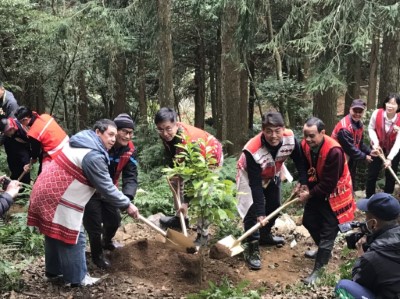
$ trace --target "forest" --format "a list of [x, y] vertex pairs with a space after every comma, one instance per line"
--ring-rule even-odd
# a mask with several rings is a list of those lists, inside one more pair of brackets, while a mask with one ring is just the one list
[[[387, 94], [400, 91], [400, 2], [392, 0], [0, 0], [0, 80], [6, 88], [14, 93], [19, 105], [24, 105], [39, 113], [47, 113], [53, 116], [70, 136], [90, 127], [100, 118], [113, 118], [121, 113], [128, 113], [136, 122], [134, 142], [138, 152], [140, 191], [134, 201], [146, 216], [161, 212], [166, 214], [174, 212], [170, 191], [163, 175], [162, 147], [153, 121], [155, 112], [161, 107], [172, 107], [177, 111], [180, 120], [206, 130], [223, 142], [226, 160], [221, 177], [234, 181], [236, 160], [246, 142], [261, 130], [261, 114], [270, 110], [279, 111], [284, 117], [286, 125], [301, 139], [301, 129], [307, 117], [316, 116], [325, 122], [329, 135], [339, 119], [348, 113], [351, 102], [360, 98], [366, 102], [369, 111], [381, 105]], [[27, 266], [14, 261], [43, 254], [42, 238], [24, 224], [27, 215], [18, 214], [0, 225], [0, 254], [4, 259], [0, 263], [0, 289], [8, 292], [23, 289], [19, 282], [21, 269]], [[5, 154], [2, 150], [0, 170], [8, 174]], [[288, 196], [291, 185], [283, 186], [283, 197]], [[7, 221], [17, 221], [19, 229], [10, 227]], [[24, 249], [17, 254], [11, 249], [16, 246]], [[28, 205], [27, 201], [20, 200], [22, 209]]]

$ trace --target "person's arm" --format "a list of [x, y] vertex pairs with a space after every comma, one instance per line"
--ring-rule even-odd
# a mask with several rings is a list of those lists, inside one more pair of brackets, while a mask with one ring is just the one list
[[305, 165], [304, 160], [305, 158], [301, 149], [299, 143], [296, 138], [295, 140], [295, 146], [293, 151], [290, 156], [294, 162], [299, 175], [299, 183], [302, 185], [307, 185], [307, 174]]
[[102, 196], [102, 200], [107, 202], [116, 207], [124, 210], [128, 208], [130, 204], [130, 199], [121, 192], [118, 189], [113, 183], [109, 173], [108, 166], [103, 155], [98, 154], [96, 151], [90, 151], [84, 158], [82, 162], [82, 169], [85, 176], [93, 186]]
[[353, 160], [365, 160], [367, 155], [355, 146], [354, 141], [354, 137], [348, 130], [342, 129], [338, 132], [337, 136], [339, 143], [342, 147], [345, 153]]
[[[9, 209], [13, 203], [13, 199], [17, 196], [20, 188], [20, 182], [16, 180], [12, 180], [8, 185], [5, 192], [4, 193], [0, 195], [0, 217], [2, 217], [4, 213], [6, 213]], [[4, 176], [0, 178], [0, 180], [2, 183], [5, 177], [5, 176]]]
[[362, 257], [361, 257], [356, 260], [356, 261], [354, 266], [352, 270], [352, 280], [357, 283], [371, 290], [375, 289], [374, 288], [375, 283], [377, 280], [376, 273], [372, 265], [368, 261], [368, 260]]
[[15, 98], [12, 93], [7, 91], [6, 94], [7, 101], [6, 104], [6, 111], [3, 112], [5, 112], [7, 117], [14, 117], [15, 110], [16, 111], [19, 107], [19, 106]]
[[31, 150], [31, 157], [33, 160], [37, 160], [41, 154], [42, 149], [41, 144], [39, 141], [34, 138], [30, 137], [28, 138]]
[[326, 159], [325, 164], [323, 169], [323, 173], [321, 177], [318, 177], [318, 182], [310, 191], [310, 197], [321, 198], [325, 198], [334, 191], [341, 176], [343, 172], [344, 166], [344, 156], [341, 147], [333, 147], [330, 151]]
[[375, 128], [376, 121], [376, 117], [378, 112], [378, 110], [376, 110], [372, 113], [368, 127], [369, 138], [370, 138], [372, 144], [376, 147], [380, 146], [379, 145], [379, 142], [377, 134]]
[[132, 155], [122, 171], [122, 192], [131, 200], [135, 197], [137, 189], [138, 183], [137, 177], [138, 177], [137, 165], [137, 161], [135, 160], [134, 155]]
[[248, 151], [244, 151], [246, 158], [247, 171], [249, 180], [249, 186], [251, 190], [253, 201], [253, 205], [255, 205], [257, 217], [261, 216], [265, 216], [265, 201], [263, 192], [262, 179], [261, 174], [262, 170], [259, 164], [256, 163], [252, 155]]
[[[399, 153], [400, 147], [400, 136], [399, 132], [397, 132], [395, 142], [391, 150], [390, 151], [389, 155], [387, 157], [388, 160], [393, 160], [395, 156]], [[400, 117], [400, 116], [398, 116], [396, 117]]]

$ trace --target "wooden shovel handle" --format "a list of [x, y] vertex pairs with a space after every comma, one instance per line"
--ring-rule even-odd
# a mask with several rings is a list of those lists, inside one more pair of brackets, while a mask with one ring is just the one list
[[[389, 167], [386, 168], [391, 172], [392, 175], [400, 186], [400, 181], [396, 174], [390, 165]], [[378, 149], [378, 155], [384, 163], [385, 161], [386, 163], [386, 159], [384, 154], [382, 150], [383, 149]]]
[[[300, 200], [298, 199], [300, 198], [294, 198], [294, 199], [287, 202], [278, 208], [266, 217], [262, 222], [262, 223], [259, 222], [247, 231], [241, 236], [237, 239], [235, 243], [232, 247], [236, 246], [236, 245], [241, 243], [242, 241], [253, 233], [261, 227], [261, 225], [263, 225], [267, 224], [268, 221], [277, 215], [277, 214], [288, 206]], [[291, 198], [294, 196], [292, 195], [290, 198]]]
[[[167, 181], [173, 193], [176, 206], [177, 206], [178, 210], [181, 208], [180, 189], [180, 182], [178, 182], [177, 186], [177, 190], [175, 190], [171, 183], [171, 182], [168, 177], [167, 180]], [[182, 232], [183, 232], [184, 236], [188, 236], [185, 220], [183, 213], [181, 211], [179, 212], [178, 212], [180, 220]]]
[[139, 214], [139, 215], [138, 219], [140, 220], [153, 229], [165, 237], [167, 237], [167, 233], [152, 222], [146, 218]]

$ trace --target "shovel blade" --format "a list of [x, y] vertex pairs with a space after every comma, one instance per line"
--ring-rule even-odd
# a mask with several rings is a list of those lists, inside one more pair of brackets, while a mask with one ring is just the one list
[[195, 253], [196, 251], [196, 247], [193, 241], [188, 237], [181, 233], [171, 229], [168, 229], [166, 239], [167, 237], [167, 241], [174, 245], [178, 250], [188, 253]]
[[215, 246], [218, 250], [220, 252], [225, 254], [226, 255], [231, 257], [236, 255], [244, 251], [244, 248], [237, 241], [237, 240], [231, 235], [222, 239], [215, 244]]

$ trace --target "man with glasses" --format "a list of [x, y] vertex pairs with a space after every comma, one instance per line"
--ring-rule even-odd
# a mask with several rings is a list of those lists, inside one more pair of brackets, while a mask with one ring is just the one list
[[[306, 189], [307, 178], [299, 142], [295, 138], [293, 131], [285, 128], [283, 117], [279, 112], [267, 112], [262, 117], [262, 131], [247, 142], [239, 159], [237, 165], [237, 183], [239, 204], [238, 209], [240, 215], [243, 219], [245, 232], [247, 231], [270, 214], [280, 206], [281, 196], [281, 176], [285, 169], [284, 164], [285, 160], [290, 157], [294, 162], [299, 174], [299, 182], [295, 188], [296, 192], [301, 186]], [[285, 241], [283, 237], [272, 236], [271, 230], [277, 217], [273, 217], [266, 225], [249, 236], [246, 240], [244, 257], [248, 267], [253, 270], [257, 270], [261, 269], [261, 263], [259, 245], [275, 245], [282, 246]]]
[[[172, 108], [162, 107], [156, 114], [154, 120], [158, 132], [163, 143], [170, 167], [173, 167], [173, 162], [176, 155], [183, 150], [176, 145], [185, 143], [185, 138], [189, 138], [191, 142], [196, 142], [201, 139], [207, 143], [207, 147], [210, 147], [213, 157], [216, 161], [216, 166], [222, 166], [223, 162], [223, 156], [222, 145], [214, 136], [203, 130], [178, 121], [176, 112]], [[202, 219], [198, 219], [197, 226], [197, 237], [194, 243], [197, 246], [206, 244], [208, 239], [208, 229], [209, 223], [205, 223]], [[171, 217], [162, 217], [160, 220], [161, 225], [168, 227], [180, 228], [180, 224], [179, 217], [175, 216]], [[179, 188], [181, 192], [180, 197], [182, 202], [181, 209], [184, 215], [187, 215], [187, 211], [190, 199], [190, 198], [183, 196], [183, 188]], [[205, 155], [205, 149], [201, 147], [202, 154]], [[181, 182], [176, 182], [176, 184], [181, 184]]]
[[[112, 251], [123, 246], [117, 242], [112, 240], [121, 222], [121, 218], [119, 209], [107, 202], [98, 198], [102, 195], [95, 193], [86, 206], [83, 220], [84, 226], [88, 234], [91, 250], [91, 258], [95, 265], [102, 269], [110, 268], [111, 264], [104, 254], [103, 249]], [[136, 193], [137, 187], [137, 162], [135, 159], [136, 152], [132, 140], [135, 124], [131, 117], [125, 113], [121, 113], [113, 120], [117, 126], [117, 130], [116, 141], [113, 147], [108, 151], [110, 160], [109, 171], [111, 177], [117, 187], [119, 179], [122, 173], [122, 193], [132, 201]]]

